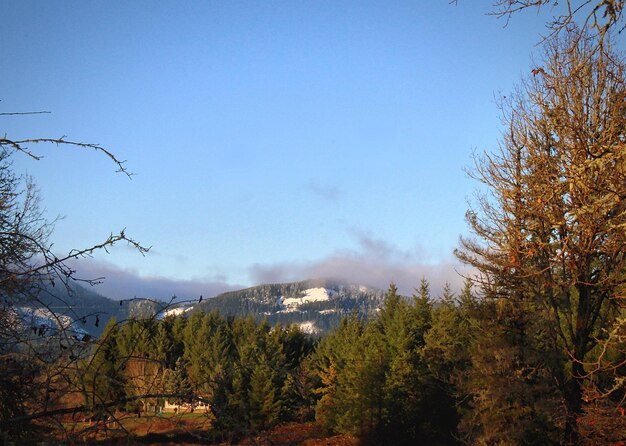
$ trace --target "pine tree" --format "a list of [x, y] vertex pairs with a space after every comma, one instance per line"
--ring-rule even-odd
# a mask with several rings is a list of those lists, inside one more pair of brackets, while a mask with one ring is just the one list
[[385, 378], [386, 409], [389, 415], [384, 431], [384, 438], [396, 444], [410, 444], [416, 441], [427, 441], [434, 443], [439, 433], [437, 424], [442, 414], [438, 409], [440, 402], [446, 396], [440, 394], [439, 389], [435, 384], [425, 361], [423, 352], [426, 336], [431, 327], [433, 306], [431, 302], [428, 282], [423, 278], [418, 293], [413, 299], [411, 305], [401, 301], [390, 307], [385, 306], [381, 312], [382, 317], [372, 324], [379, 327], [389, 355], [389, 363]]
[[376, 443], [401, 444], [413, 444], [417, 441], [427, 441], [431, 444], [451, 442], [456, 418], [453, 399], [443, 391], [431, 374], [424, 359], [423, 350], [425, 337], [432, 324], [432, 311], [427, 282], [423, 279], [421, 296], [416, 296], [411, 306], [397, 292], [397, 288], [391, 284], [377, 318], [366, 325], [354, 318], [343, 320], [339, 328], [322, 340], [313, 356], [319, 382], [317, 391], [321, 396], [316, 407], [316, 419], [331, 430], [343, 433], [356, 434]]
[[163, 368], [170, 368], [175, 366], [178, 358], [173, 356], [174, 344], [172, 337], [173, 337], [169, 321], [165, 320], [158, 323], [156, 329], [156, 333], [154, 339], [154, 359], [160, 362]]
[[547, 331], [544, 318], [537, 316], [538, 308], [528, 308], [531, 303], [507, 301], [497, 303], [486, 301], [481, 304], [473, 334], [475, 339], [469, 353], [470, 366], [462, 377], [459, 386], [468, 404], [460, 425], [460, 431], [465, 441], [472, 444], [557, 444], [559, 440], [559, 428], [563, 416], [558, 387], [553, 376], [562, 366], [559, 358], [546, 335]]
[[115, 318], [111, 318], [105, 327], [99, 342], [95, 346], [95, 351], [87, 364], [85, 374], [79, 378], [86, 400], [86, 404], [89, 408], [102, 410], [107, 404], [122, 400], [125, 395], [125, 386], [126, 382], [123, 371], [124, 363], [118, 348], [118, 325]]
[[178, 316], [171, 318], [166, 318], [166, 322], [171, 322], [171, 339], [172, 343], [171, 358], [175, 360], [180, 357], [183, 357], [185, 350], [185, 337], [184, 335], [187, 322], [187, 318], [182, 316]]
[[413, 308], [411, 309], [412, 317], [414, 322], [411, 325], [413, 332], [412, 336], [414, 336], [419, 346], [423, 346], [424, 342], [424, 335], [430, 327], [432, 316], [432, 308], [433, 306], [430, 294], [430, 283], [423, 277], [420, 282], [420, 286], [417, 293], [413, 295]]
[[282, 407], [282, 402], [280, 398], [280, 394], [281, 388], [277, 388], [276, 383], [276, 372], [269, 367], [267, 361], [262, 361], [253, 368], [250, 380], [249, 402], [250, 412], [249, 417], [252, 428], [259, 430], [266, 429], [274, 425], [279, 419]]
[[173, 404], [191, 403], [192, 401], [193, 388], [190, 381], [186, 366], [182, 358], [178, 358], [174, 369], [166, 369], [164, 373], [164, 382], [165, 392], [169, 394], [174, 394], [177, 396], [168, 397], [168, 401]]
[[194, 388], [204, 396], [213, 399], [216, 393], [223, 384], [224, 380], [229, 380], [228, 374], [231, 367], [232, 360], [231, 344], [233, 344], [229, 328], [224, 320], [217, 311], [208, 314], [200, 313], [193, 314], [187, 323], [184, 332], [184, 338], [185, 350], [184, 357], [188, 364]]
[[468, 357], [473, 335], [472, 318], [468, 305], [474, 300], [471, 291], [471, 283], [467, 282], [457, 302], [448, 285], [444, 289], [440, 304], [435, 307], [432, 312], [432, 324], [425, 336], [424, 358], [428, 365], [429, 370], [441, 381], [452, 385], [457, 381], [459, 376], [468, 366]]
[[347, 433], [359, 433], [361, 429], [362, 393], [362, 384], [360, 372], [363, 362], [361, 339], [363, 332], [363, 324], [354, 315], [349, 318], [342, 319], [339, 327], [328, 335], [321, 341], [316, 350], [313, 361], [314, 367], [320, 379], [320, 386], [316, 389], [316, 393], [321, 396], [316, 405], [316, 420], [330, 430]]

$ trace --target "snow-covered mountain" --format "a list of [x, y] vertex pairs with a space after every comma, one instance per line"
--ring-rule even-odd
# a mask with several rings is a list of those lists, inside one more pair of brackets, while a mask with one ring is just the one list
[[188, 312], [219, 310], [222, 315], [231, 316], [244, 316], [251, 315], [258, 319], [267, 319], [270, 324], [280, 323], [285, 324], [298, 323], [304, 330], [314, 333], [323, 332], [337, 325], [343, 316], [355, 312], [361, 317], [366, 318], [376, 313], [384, 298], [384, 293], [380, 290], [361, 285], [349, 284], [341, 281], [328, 279], [318, 279], [298, 282], [262, 285], [237, 291], [228, 292], [194, 305]]

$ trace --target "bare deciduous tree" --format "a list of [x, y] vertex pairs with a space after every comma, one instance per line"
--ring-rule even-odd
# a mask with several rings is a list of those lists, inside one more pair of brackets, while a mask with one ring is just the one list
[[467, 212], [467, 219], [476, 239], [463, 238], [457, 255], [464, 262], [478, 268], [477, 279], [486, 297], [498, 299], [524, 299], [542, 305], [551, 322], [551, 334], [555, 347], [561, 350], [567, 359], [567, 366], [556, 376], [566, 407], [566, 442], [577, 441], [577, 419], [582, 410], [584, 385], [587, 374], [585, 362], [616, 316], [624, 301], [620, 294], [626, 283], [626, 172], [626, 90], [624, 61], [611, 50], [610, 39], [598, 48], [596, 38], [569, 31], [547, 43], [543, 66], [537, 66], [512, 98], [506, 99], [502, 107], [506, 127], [498, 150], [478, 157], [473, 176], [486, 186], [487, 192], [479, 196], [475, 206]]
[[[494, 9], [490, 14], [500, 18], [505, 18], [507, 25], [512, 16], [527, 10], [534, 10], [549, 9], [553, 16], [546, 24], [549, 34], [553, 37], [573, 26], [589, 31], [589, 36], [595, 39], [598, 44], [602, 44], [606, 36], [611, 30], [621, 33], [626, 26], [624, 22], [624, 0], [498, 0], [493, 0]], [[457, 4], [459, 0], [451, 0], [451, 4]]]
[[[61, 255], [53, 252], [50, 238], [55, 222], [47, 220], [40, 206], [39, 194], [32, 179], [15, 174], [10, 161], [13, 154], [21, 154], [36, 160], [42, 158], [31, 148], [38, 144], [54, 144], [92, 150], [102, 153], [112, 160], [118, 171], [130, 177], [130, 173], [114, 154], [100, 145], [72, 141], [62, 138], [11, 139], [5, 135], [0, 140], [0, 377], [0, 433], [27, 434], [19, 420], [33, 419], [57, 409], [62, 395], [71, 385], [71, 375], [77, 373], [81, 359], [90, 352], [93, 342], [91, 337], [75, 330], [76, 326], [71, 317], [56, 310], [40, 298], [42, 292], [55, 287], [71, 291], [71, 283], [76, 280], [94, 284], [102, 278], [79, 278], [67, 261], [88, 256], [122, 242], [136, 248], [142, 255], [149, 250], [121, 231], [90, 247], [75, 249]], [[0, 116], [9, 116], [46, 112], [26, 112], [22, 113], [1, 113]], [[30, 321], [25, 313], [25, 308], [34, 310]], [[42, 313], [53, 323], [40, 323]]]
[[576, 24], [576, 19], [580, 17], [582, 22], [577, 25], [582, 28], [591, 31], [593, 36], [601, 43], [609, 30], [614, 29], [620, 32], [624, 29], [623, 16], [624, 0], [567, 0], [559, 2], [558, 0], [497, 0], [494, 4], [495, 8], [494, 15], [509, 18], [514, 14], [527, 9], [551, 8], [556, 14], [551, 21], [547, 23], [549, 29], [556, 34], [569, 27]]

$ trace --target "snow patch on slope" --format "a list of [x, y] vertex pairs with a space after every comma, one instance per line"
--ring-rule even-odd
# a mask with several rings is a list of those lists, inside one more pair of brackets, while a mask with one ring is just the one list
[[73, 322], [72, 318], [66, 315], [55, 314], [45, 308], [17, 307], [18, 312], [22, 314], [22, 319], [31, 326], [39, 327], [43, 325], [49, 328], [55, 328], [66, 329], [71, 326]]
[[83, 326], [86, 322], [86, 317], [76, 320], [67, 315], [54, 313], [46, 308], [36, 308], [21, 306], [10, 310], [8, 322], [14, 328], [20, 327], [38, 332], [40, 337], [43, 334], [58, 334], [62, 332], [70, 334], [77, 340], [86, 340], [91, 336], [88, 332], [77, 324], [80, 322]]
[[179, 307], [175, 308], [171, 308], [164, 311], [163, 310], [162, 317], [164, 318], [170, 316], [178, 316], [183, 314], [191, 310], [192, 310], [193, 307]]
[[334, 291], [324, 288], [313, 288], [302, 291], [302, 296], [297, 298], [281, 298], [281, 303], [286, 311], [295, 311], [300, 305], [311, 302], [327, 301], [332, 295]]
[[307, 321], [298, 324], [301, 330], [306, 333], [311, 334], [315, 334], [319, 332], [319, 329], [314, 325], [316, 324], [312, 321]]

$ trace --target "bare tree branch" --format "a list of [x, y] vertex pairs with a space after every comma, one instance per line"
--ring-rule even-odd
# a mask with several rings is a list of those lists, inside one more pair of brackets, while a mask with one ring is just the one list
[[117, 166], [117, 172], [123, 173], [130, 178], [132, 178], [133, 174], [127, 170], [124, 165], [126, 161], [118, 159], [112, 152], [98, 144], [87, 143], [67, 140], [63, 136], [59, 138], [37, 138], [21, 140], [13, 140], [5, 138], [0, 139], [0, 148], [6, 146], [10, 147], [17, 151], [25, 154], [35, 160], [39, 160], [43, 157], [40, 155], [35, 155], [27, 146], [31, 144], [49, 144], [64, 145], [90, 149], [103, 153]]
[[33, 111], [31, 112], [0, 112], [0, 116], [5, 116], [24, 115], [45, 114], [49, 114], [52, 112], [46, 111]]

